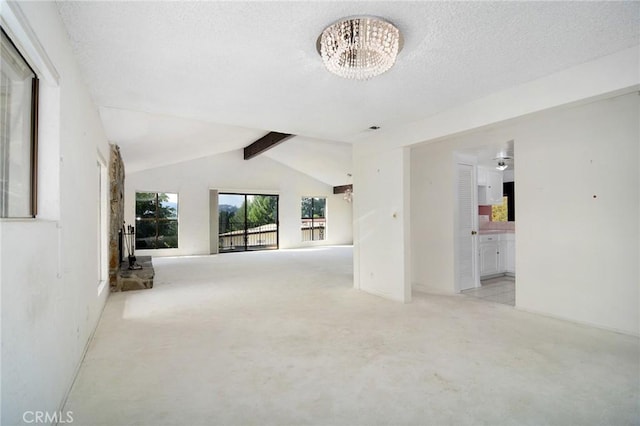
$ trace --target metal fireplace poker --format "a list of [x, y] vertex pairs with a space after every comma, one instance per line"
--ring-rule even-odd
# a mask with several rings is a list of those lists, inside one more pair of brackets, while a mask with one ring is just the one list
[[135, 249], [135, 227], [130, 225], [123, 225], [123, 232], [124, 240], [127, 251], [129, 265], [128, 269], [133, 270], [138, 270], [143, 268], [136, 262]]

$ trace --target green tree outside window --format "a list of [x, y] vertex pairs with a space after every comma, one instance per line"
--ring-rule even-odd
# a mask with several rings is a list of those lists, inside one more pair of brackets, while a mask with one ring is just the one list
[[301, 211], [302, 225], [301, 229], [302, 233], [302, 241], [325, 240], [326, 210], [326, 198], [322, 197], [303, 197], [301, 203]]
[[502, 205], [495, 205], [491, 206], [492, 221], [497, 222], [508, 222], [508, 197], [504, 195]]
[[178, 248], [178, 195], [173, 193], [160, 193], [138, 192], [136, 195], [136, 249], [147, 249]]

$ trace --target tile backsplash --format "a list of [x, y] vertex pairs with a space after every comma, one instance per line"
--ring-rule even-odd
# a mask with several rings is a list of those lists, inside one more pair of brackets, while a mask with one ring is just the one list
[[489, 216], [485, 215], [479, 215], [479, 230], [498, 230], [515, 231], [515, 221], [507, 222], [495, 222], [489, 220]]

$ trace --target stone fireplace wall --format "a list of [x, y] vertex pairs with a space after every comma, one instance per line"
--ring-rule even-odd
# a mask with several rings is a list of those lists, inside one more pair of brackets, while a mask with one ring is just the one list
[[120, 266], [120, 257], [119, 234], [124, 222], [124, 185], [125, 177], [124, 164], [121, 157], [119, 147], [111, 143], [110, 148], [109, 177], [110, 185], [110, 212], [109, 235], [109, 282], [111, 290], [115, 289], [117, 285], [117, 279]]

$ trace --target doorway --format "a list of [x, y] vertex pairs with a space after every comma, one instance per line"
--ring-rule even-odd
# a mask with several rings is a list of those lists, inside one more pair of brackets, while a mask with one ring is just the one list
[[277, 195], [232, 193], [218, 193], [218, 200], [218, 248], [220, 253], [279, 249], [279, 224], [278, 205], [279, 199]]
[[[514, 140], [508, 142], [480, 147], [458, 154], [456, 200], [457, 209], [456, 224], [457, 237], [456, 258], [457, 281], [456, 291], [488, 301], [515, 306], [516, 297], [515, 258], [515, 179]], [[472, 263], [469, 259], [469, 253], [474, 251]], [[462, 161], [458, 158], [466, 158], [467, 162]]]

